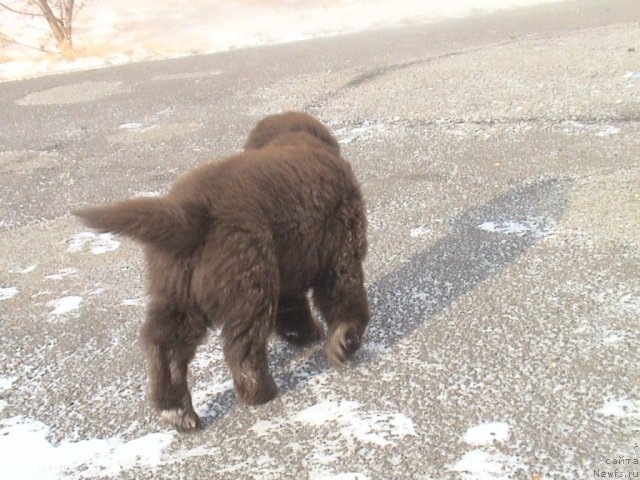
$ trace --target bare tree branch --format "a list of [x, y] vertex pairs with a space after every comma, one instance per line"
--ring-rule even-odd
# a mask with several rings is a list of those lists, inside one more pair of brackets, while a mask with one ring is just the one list
[[61, 19], [55, 16], [48, 3], [47, 0], [34, 0], [35, 4], [39, 7], [47, 20], [61, 50], [64, 52], [72, 49], [72, 43], [70, 33], [63, 23]]
[[[80, 2], [78, 6], [74, 0], [26, 0], [26, 4], [38, 7], [41, 13], [36, 13], [18, 10], [0, 1], [0, 7], [4, 8], [12, 12], [24, 15], [44, 17], [49, 25], [52, 32], [60, 49], [64, 53], [68, 53], [73, 49], [72, 34], [73, 21], [78, 12], [87, 2]], [[60, 13], [56, 16], [53, 10], [54, 9]], [[19, 43], [14, 40], [13, 43]], [[10, 38], [4, 35], [5, 38]]]
[[39, 17], [45, 16], [41, 13], [35, 12], [30, 12], [17, 10], [1, 2], [0, 3], [0, 7], [4, 7], [3, 8], [12, 12], [15, 13], [28, 16], [41, 16]]
[[46, 49], [39, 47], [37, 47], [23, 43], [7, 35], [0, 32], [0, 41], [5, 41], [3, 42], [11, 43], [22, 46], [23, 47], [40, 51], [46, 53], [54, 53]]

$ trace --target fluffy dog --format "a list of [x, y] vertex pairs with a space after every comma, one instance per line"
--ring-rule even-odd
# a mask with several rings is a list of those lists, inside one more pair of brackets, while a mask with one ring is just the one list
[[362, 262], [367, 251], [365, 213], [361, 191], [348, 163], [341, 157], [337, 141], [325, 127], [307, 113], [288, 112], [261, 120], [249, 135], [244, 152], [197, 168], [178, 179], [165, 197], [137, 198], [74, 211], [87, 225], [101, 232], [117, 232], [143, 243], [147, 264], [149, 301], [142, 336], [149, 363], [151, 401], [163, 419], [181, 431], [191, 431], [202, 425], [193, 407], [187, 381], [188, 365], [210, 326], [221, 327], [225, 360], [230, 370], [239, 401], [250, 405], [264, 403], [275, 397], [278, 389], [269, 371], [266, 342], [273, 331], [293, 345], [304, 345], [324, 337], [324, 327], [312, 316], [306, 293], [311, 290], [313, 301], [327, 323], [329, 331], [325, 347], [327, 358], [338, 367], [359, 348], [369, 319], [367, 296], [363, 283]]

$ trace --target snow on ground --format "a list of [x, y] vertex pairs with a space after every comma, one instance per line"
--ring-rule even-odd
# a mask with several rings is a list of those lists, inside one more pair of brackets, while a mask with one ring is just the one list
[[50, 301], [47, 304], [48, 307], [53, 307], [53, 309], [50, 313], [57, 316], [64, 315], [79, 309], [83, 301], [82, 297], [76, 296], [67, 296], [62, 298]]
[[13, 297], [18, 294], [18, 289], [15, 287], [0, 287], [0, 301], [7, 300]]
[[516, 458], [504, 454], [496, 448], [497, 444], [503, 444], [509, 440], [511, 427], [507, 422], [493, 422], [491, 423], [484, 423], [469, 428], [463, 437], [463, 441], [468, 445], [481, 448], [475, 448], [465, 453], [460, 460], [449, 466], [449, 471], [458, 473], [463, 480], [505, 480], [514, 477], [515, 472], [520, 465]]
[[121, 242], [114, 240], [112, 234], [108, 233], [96, 234], [92, 232], [82, 232], [75, 235], [69, 239], [67, 252], [76, 253], [82, 251], [87, 245], [92, 254], [97, 255], [113, 251], [119, 248]]
[[77, 442], [64, 441], [57, 445], [52, 444], [48, 439], [50, 428], [42, 422], [21, 417], [0, 420], [0, 447], [3, 475], [14, 480], [39, 478], [44, 479], [105, 477], [116, 476], [121, 472], [135, 467], [154, 468], [160, 464], [163, 450], [173, 439], [174, 432], [151, 433], [127, 442], [117, 437], [106, 439], [90, 439]]
[[[0, 7], [0, 33], [14, 39], [17, 43], [0, 42], [0, 81], [147, 60], [214, 52], [249, 46], [290, 41], [357, 31], [370, 28], [425, 22], [486, 12], [501, 9], [556, 2], [560, 0], [403, 0], [396, 2], [377, 0], [194, 0], [189, 2], [140, 0], [133, 6], [129, 0], [88, 1], [75, 3], [83, 6], [78, 12], [74, 25], [75, 57], [65, 58], [58, 53], [45, 20], [39, 16], [18, 15]], [[29, 10], [25, 0], [6, 0], [6, 5], [22, 10]]]

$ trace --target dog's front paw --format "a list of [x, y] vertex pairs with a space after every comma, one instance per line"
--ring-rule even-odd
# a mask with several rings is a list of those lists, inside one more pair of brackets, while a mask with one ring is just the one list
[[348, 358], [352, 356], [359, 349], [361, 342], [360, 335], [351, 327], [342, 323], [333, 331], [325, 347], [325, 352], [330, 362], [337, 368], [341, 367]]
[[170, 409], [161, 410], [160, 413], [161, 418], [168, 424], [181, 432], [191, 432], [201, 428], [202, 424], [200, 419], [194, 411], [188, 411], [182, 408], [176, 408]]

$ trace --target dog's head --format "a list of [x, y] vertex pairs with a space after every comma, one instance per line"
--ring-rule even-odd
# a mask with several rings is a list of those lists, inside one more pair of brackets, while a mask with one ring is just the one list
[[268, 116], [261, 120], [250, 133], [244, 147], [245, 150], [259, 149], [267, 145], [290, 145], [298, 143], [304, 143], [325, 148], [333, 154], [340, 156], [340, 148], [336, 139], [325, 126], [313, 117], [305, 113], [289, 111], [284, 113]]

